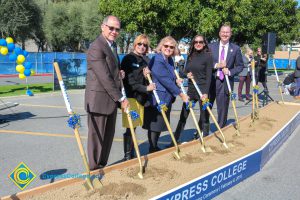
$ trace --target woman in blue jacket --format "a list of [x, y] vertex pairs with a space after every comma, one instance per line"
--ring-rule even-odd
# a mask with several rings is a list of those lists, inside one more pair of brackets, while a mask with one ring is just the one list
[[[172, 104], [175, 100], [178, 95], [181, 97], [184, 102], [188, 102], [188, 96], [182, 93], [176, 83], [180, 84], [180, 80], [176, 81], [176, 77], [174, 71], [174, 63], [171, 57], [178, 54], [177, 43], [171, 36], [167, 36], [161, 40], [156, 49], [156, 53], [149, 63], [149, 67], [151, 71], [153, 81], [156, 85], [156, 90], [159, 97], [160, 101], [164, 102], [168, 108], [166, 115], [170, 121], [170, 115]], [[161, 114], [157, 108], [157, 103], [152, 92], [150, 99], [151, 104], [149, 107], [145, 107], [144, 118], [144, 123], [143, 128], [148, 130], [149, 150], [150, 153], [155, 152], [160, 150], [157, 144], [161, 131], [167, 131], [167, 127]]]

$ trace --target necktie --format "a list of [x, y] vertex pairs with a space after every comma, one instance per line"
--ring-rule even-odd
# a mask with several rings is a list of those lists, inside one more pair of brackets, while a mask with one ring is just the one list
[[114, 41], [111, 45], [111, 49], [116, 60], [118, 62], [117, 48], [116, 44]]
[[[220, 59], [222, 61], [226, 60], [224, 59], [225, 57], [225, 46], [222, 46], [221, 54]], [[222, 69], [219, 69], [219, 79], [222, 80], [224, 79], [224, 72], [223, 74]]]

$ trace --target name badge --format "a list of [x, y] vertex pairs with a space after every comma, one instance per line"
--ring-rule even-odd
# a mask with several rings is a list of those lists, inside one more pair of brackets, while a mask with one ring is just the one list
[[137, 64], [133, 63], [132, 66], [139, 68], [139, 64]]

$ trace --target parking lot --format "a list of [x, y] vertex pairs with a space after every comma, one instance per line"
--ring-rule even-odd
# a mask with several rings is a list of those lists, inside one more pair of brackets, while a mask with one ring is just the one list
[[[1, 98], [0, 106], [0, 119], [7, 121], [0, 124], [0, 196], [3, 196], [20, 192], [20, 189], [7, 177], [20, 162], [24, 162], [36, 175], [37, 177], [26, 189], [32, 188], [55, 181], [53, 178], [49, 179], [45, 178], [44, 174], [77, 174], [82, 173], [84, 169], [77, 145], [76, 141], [73, 135], [73, 130], [67, 126], [67, 122], [68, 116], [61, 93], [60, 91], [42, 94], [38, 94], [32, 97], [27, 96], [9, 97]], [[84, 96], [84, 90], [72, 90], [68, 91], [73, 110], [80, 114], [82, 122], [82, 126], [79, 130], [83, 140], [84, 145], [86, 145], [87, 133], [86, 113], [83, 108]], [[109, 160], [109, 165], [118, 162], [123, 158], [123, 140], [122, 136], [125, 130], [122, 126], [121, 119], [121, 112], [119, 109], [116, 126], [116, 132], [111, 153]], [[142, 154], [147, 154], [148, 147], [146, 131], [137, 127], [137, 136]], [[178, 98], [173, 107], [171, 114], [171, 126], [173, 130], [175, 129], [179, 118], [182, 102]], [[191, 118], [189, 118], [183, 134], [181, 140], [186, 141], [192, 140], [195, 130], [193, 122]], [[271, 96], [276, 100], [280, 100], [280, 96], [278, 92], [276, 80], [274, 76], [270, 76], [268, 84]], [[245, 103], [237, 101], [237, 110], [239, 117], [248, 115], [251, 111], [251, 104], [245, 105]], [[159, 146], [164, 148], [171, 140], [167, 132], [162, 134], [159, 142]], [[229, 118], [228, 123], [232, 123], [234, 119], [233, 109], [230, 106]], [[228, 199], [242, 199], [234, 197], [238, 192], [233, 192], [226, 196]], [[295, 101], [292, 97], [284, 95], [285, 101]], [[199, 107], [196, 105], [196, 116], [199, 117]], [[268, 169], [277, 164], [271, 161]], [[238, 83], [235, 83], [235, 92], [236, 91]], [[213, 112], [216, 113], [216, 107], [214, 106]], [[212, 132], [216, 128], [212, 126]], [[250, 177], [250, 184], [253, 184]], [[254, 179], [259, 181], [261, 179]], [[288, 143], [292, 141], [288, 140]]]

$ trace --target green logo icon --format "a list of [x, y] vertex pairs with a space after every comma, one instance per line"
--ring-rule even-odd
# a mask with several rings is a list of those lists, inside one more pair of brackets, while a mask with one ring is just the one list
[[22, 190], [24, 190], [36, 177], [36, 176], [25, 163], [21, 162], [9, 175], [8, 177], [13, 181], [16, 186], [17, 186]]

